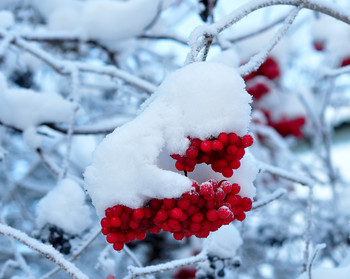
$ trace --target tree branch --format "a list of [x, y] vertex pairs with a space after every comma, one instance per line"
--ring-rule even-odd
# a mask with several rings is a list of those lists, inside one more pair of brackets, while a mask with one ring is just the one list
[[86, 275], [73, 264], [65, 259], [61, 253], [60, 253], [51, 246], [41, 243], [37, 240], [28, 236], [28, 235], [18, 230], [8, 226], [4, 224], [0, 224], [0, 233], [21, 242], [30, 248], [36, 251], [51, 261], [59, 266], [75, 279], [88, 279], [88, 276]]

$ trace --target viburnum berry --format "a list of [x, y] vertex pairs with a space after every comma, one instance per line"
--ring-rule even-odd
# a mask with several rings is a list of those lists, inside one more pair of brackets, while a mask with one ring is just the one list
[[194, 235], [201, 238], [207, 237], [209, 233], [218, 230], [221, 226], [226, 225], [233, 221], [234, 219], [242, 221], [245, 217], [245, 212], [251, 210], [252, 204], [251, 200], [245, 197], [243, 198], [237, 195], [241, 187], [237, 184], [232, 184], [225, 180], [218, 182], [214, 180], [210, 180], [200, 185], [193, 181], [192, 189], [176, 199], [172, 198], [164, 199], [152, 199], [145, 207], [134, 209], [124, 206], [116, 206], [106, 210], [106, 216], [101, 221], [101, 231], [106, 237], [107, 242], [112, 244], [115, 250], [119, 251], [124, 248], [124, 244], [136, 239], [143, 240], [146, 236], [146, 232], [157, 234], [162, 230], [172, 233], [174, 238], [178, 240]]
[[200, 146], [201, 150], [204, 152], [210, 152], [212, 149], [212, 143], [208, 140], [204, 141], [203, 141]]

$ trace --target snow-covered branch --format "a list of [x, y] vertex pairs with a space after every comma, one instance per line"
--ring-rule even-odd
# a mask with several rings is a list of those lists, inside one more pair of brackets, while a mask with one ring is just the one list
[[315, 183], [313, 180], [305, 176], [298, 174], [291, 173], [291, 171], [285, 170], [278, 167], [267, 164], [263, 162], [258, 162], [260, 170], [268, 172], [272, 174], [291, 181], [307, 186], [312, 187]]
[[4, 224], [0, 224], [0, 233], [21, 242], [26, 245], [30, 248], [38, 252], [51, 261], [58, 265], [63, 269], [70, 275], [75, 279], [88, 279], [88, 276], [86, 275], [73, 264], [65, 259], [62, 254], [61, 254], [51, 246], [46, 245], [33, 238], [30, 237], [26, 234], [20, 231], [8, 226]]
[[202, 252], [195, 256], [190, 257], [185, 259], [182, 259], [171, 261], [167, 263], [150, 266], [142, 267], [138, 267], [130, 266], [129, 269], [129, 275], [124, 279], [133, 279], [142, 276], [148, 275], [165, 271], [193, 264], [204, 261], [207, 259], [206, 253], [203, 250]]
[[280, 188], [279, 188], [269, 195], [258, 201], [253, 203], [252, 209], [254, 210], [262, 207], [270, 203], [275, 200], [280, 198], [287, 193], [286, 189]]
[[253, 0], [237, 9], [217, 22], [210, 25], [205, 25], [197, 27], [191, 34], [189, 40], [192, 53], [188, 60], [189, 62], [194, 61], [194, 59], [205, 44], [206, 37], [214, 37], [223, 31], [242, 19], [249, 14], [262, 8], [277, 5], [290, 5], [298, 7], [301, 6], [305, 8], [320, 12], [350, 24], [350, 13], [341, 7], [323, 0], [307, 0], [309, 1], [301, 0]]
[[282, 38], [286, 33], [294, 21], [297, 15], [303, 6], [301, 5], [300, 5], [291, 12], [285, 20], [283, 25], [273, 37], [266, 46], [263, 47], [260, 51], [260, 52], [253, 56], [249, 61], [249, 62], [239, 67], [238, 71], [242, 76], [246, 76], [252, 72], [257, 70], [266, 59], [271, 51], [274, 47]]

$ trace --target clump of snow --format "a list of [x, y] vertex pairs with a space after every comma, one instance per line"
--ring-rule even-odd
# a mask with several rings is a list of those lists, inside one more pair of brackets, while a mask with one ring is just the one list
[[[178, 197], [190, 189], [193, 181], [178, 172], [172, 171], [162, 162], [160, 154], [164, 153], [169, 155], [175, 153], [184, 154], [189, 145], [188, 136], [199, 138], [203, 140], [212, 136], [217, 136], [222, 132], [234, 132], [241, 136], [247, 133], [250, 117], [250, 108], [251, 97], [244, 89], [245, 85], [243, 80], [235, 70], [224, 65], [216, 63], [198, 62], [189, 65], [171, 74], [143, 107], [142, 113], [132, 121], [117, 129], [103, 140], [94, 153], [92, 165], [87, 168], [85, 173], [86, 187], [99, 216], [103, 215], [105, 209], [116, 204], [121, 204], [134, 208], [140, 207], [153, 198], [165, 198]], [[174, 161], [168, 156], [168, 160]], [[196, 179], [196, 176], [190, 178]]]
[[35, 127], [34, 126], [30, 126], [25, 129], [22, 134], [25, 141], [28, 145], [30, 147], [35, 150], [41, 146], [43, 140], [43, 136], [38, 134]]
[[38, 8], [46, 19], [50, 29], [58, 31], [71, 31], [78, 32], [82, 38], [102, 41], [104, 43], [109, 44], [134, 37], [141, 34], [152, 22], [156, 17], [160, 9], [162, 8], [160, 0], [140, 0], [118, 1], [110, 0], [88, 1], [66, 0], [62, 1], [52, 0], [48, 1], [32, 0], [34, 5]]
[[22, 130], [27, 128], [36, 126], [42, 123], [48, 122], [52, 123], [61, 122], [69, 122], [73, 111], [73, 107], [72, 103], [63, 99], [59, 94], [38, 92], [26, 89], [8, 89], [6, 83], [4, 76], [0, 74], [0, 121], [6, 124]]
[[205, 245], [206, 251], [208, 255], [215, 256], [222, 258], [231, 258], [235, 256], [238, 248], [242, 245], [243, 241], [237, 228], [231, 224], [232, 225], [223, 226], [217, 231], [211, 233], [207, 239], [205, 239]]
[[0, 10], [0, 29], [6, 29], [14, 25], [14, 21], [15, 23], [14, 16], [11, 11], [5, 10]]
[[88, 206], [85, 202], [85, 193], [77, 183], [69, 179], [64, 179], [46, 195], [39, 201], [37, 208], [37, 226], [42, 227], [46, 224], [51, 224], [63, 229], [66, 232], [72, 234], [76, 234], [80, 233], [89, 227], [91, 223], [90, 211]]

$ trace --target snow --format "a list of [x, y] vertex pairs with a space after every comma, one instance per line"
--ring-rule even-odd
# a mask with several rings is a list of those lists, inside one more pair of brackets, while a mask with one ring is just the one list
[[89, 1], [84, 2], [73, 0], [58, 1], [54, 0], [48, 1], [32, 0], [34, 5], [38, 8], [47, 21], [49, 29], [57, 31], [71, 31], [78, 32], [82, 38], [89, 39], [98, 40], [109, 45], [120, 40], [128, 39], [139, 35], [152, 23], [161, 8], [161, 0], [155, 0], [151, 1], [145, 0], [140, 0], [118, 1], [111, 0]]
[[69, 122], [71, 118], [71, 114], [73, 113], [73, 105], [68, 101], [63, 99], [60, 95], [52, 93], [37, 92], [32, 90], [22, 89], [11, 89], [7, 88], [5, 78], [0, 74], [0, 121], [6, 124], [22, 130], [47, 122], [53, 123], [60, 122]]
[[210, 62], [213, 62], [222, 63], [226, 65], [231, 67], [236, 68], [239, 66], [239, 58], [237, 52], [232, 48], [231, 48], [221, 52], [217, 55], [210, 59]]
[[10, 27], [14, 24], [15, 20], [14, 21], [14, 16], [11, 11], [5, 10], [0, 10], [0, 29], [6, 29]]
[[235, 256], [237, 249], [244, 243], [237, 228], [231, 224], [232, 225], [222, 226], [217, 232], [212, 232], [209, 236], [205, 241], [206, 252], [211, 256], [216, 256], [220, 258], [231, 258]]
[[79, 234], [90, 226], [91, 222], [90, 211], [88, 206], [85, 202], [85, 193], [77, 183], [69, 179], [63, 179], [61, 182], [39, 201], [37, 208], [37, 218], [36, 220], [39, 227], [42, 227], [46, 224], [51, 224], [61, 228], [66, 232], [72, 234]]
[[[193, 181], [178, 172], [166, 169], [170, 162], [175, 163], [168, 155], [175, 153], [184, 154], [189, 145], [188, 136], [199, 138], [203, 140], [212, 136], [217, 136], [222, 132], [234, 132], [241, 136], [247, 133], [250, 119], [250, 108], [251, 97], [244, 89], [245, 84], [243, 80], [234, 69], [218, 63], [198, 62], [189, 65], [171, 74], [143, 107], [143, 111], [132, 121], [117, 129], [103, 140], [94, 153], [92, 165], [86, 169], [85, 174], [86, 187], [99, 216], [103, 216], [105, 209], [117, 204], [121, 204], [134, 208], [142, 207], [146, 202], [153, 198], [167, 198], [178, 197], [190, 189]], [[249, 197], [254, 191], [251, 183], [255, 176], [256, 170], [243, 160], [241, 170], [237, 171], [237, 175], [234, 179], [244, 183], [246, 178], [239, 178], [239, 171], [243, 175], [248, 175], [248, 187]], [[192, 178], [197, 180], [195, 173]]]

